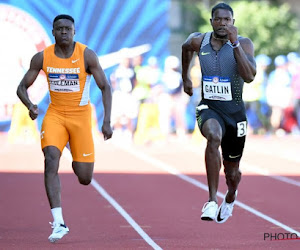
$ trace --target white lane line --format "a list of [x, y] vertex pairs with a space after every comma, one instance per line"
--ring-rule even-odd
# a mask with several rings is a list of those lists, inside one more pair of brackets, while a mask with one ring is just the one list
[[92, 179], [91, 185], [111, 204], [119, 213], [133, 228], [153, 249], [157, 250], [161, 250], [162, 248], [153, 241], [148, 235], [134, 220], [116, 201], [116, 200], [111, 197], [105, 190], [102, 186], [101, 187], [95, 179]]
[[269, 177], [279, 181], [287, 183], [295, 186], [300, 187], [300, 182], [296, 180], [283, 176], [269, 174], [271, 173], [267, 170], [262, 168], [255, 165], [250, 164], [246, 163], [242, 163], [241, 166], [243, 168], [247, 169], [247, 171], [255, 173], [261, 175]]
[[[121, 147], [117, 145], [115, 145], [115, 146], [132, 155], [141, 160], [151, 164], [152, 165], [169, 173], [176, 176], [181, 179], [206, 191], [208, 191], [208, 186], [199, 181], [181, 173], [176, 169], [169, 165], [161, 161], [143, 153], [139, 151], [132, 149], [128, 147]], [[237, 200], [235, 204], [240, 207], [253, 214], [277, 226], [282, 228], [288, 232], [297, 234], [300, 238], [300, 232], [299, 232], [288, 226], [274, 219], [243, 203]], [[220, 192], [217, 192], [217, 196], [223, 199], [226, 195]]]
[[[99, 193], [104, 198], [116, 209], [119, 213], [132, 227], [153, 249], [158, 250], [162, 250], [162, 248], [153, 241], [148, 235], [135, 221], [118, 203], [113, 197], [109, 195], [105, 189], [93, 178], [91, 182], [91, 184]], [[72, 163], [72, 157], [70, 152], [66, 147], [63, 151], [63, 156]]]
[[[280, 154], [276, 154], [275, 152], [277, 158], [279, 158], [282, 160], [287, 160], [296, 163], [300, 163], [299, 152], [280, 151]], [[246, 144], [248, 145], [245, 146], [245, 150], [248, 150], [254, 152], [258, 154], [274, 157], [274, 152], [271, 150], [265, 151], [267, 150], [261, 150], [257, 148], [253, 145]]]
[[[247, 171], [261, 175], [272, 178], [276, 180], [290, 184], [295, 186], [300, 187], [300, 182], [296, 180], [284, 176], [276, 175], [272, 175], [268, 170], [263, 168], [256, 165], [250, 164], [243, 162], [241, 164], [241, 169], [246, 169]], [[187, 151], [189, 151], [198, 155], [200, 154], [199, 151], [191, 147], [185, 147], [184, 149]], [[205, 149], [201, 150], [204, 151]]]

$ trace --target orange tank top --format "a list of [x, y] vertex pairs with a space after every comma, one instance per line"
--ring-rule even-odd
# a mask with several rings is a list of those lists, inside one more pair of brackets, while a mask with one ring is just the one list
[[84, 51], [87, 46], [83, 44], [76, 42], [74, 50], [72, 56], [69, 58], [60, 58], [55, 55], [54, 50], [55, 46], [54, 44], [48, 47], [44, 50], [43, 59], [43, 70], [47, 77], [48, 84], [50, 95], [50, 101], [53, 105], [62, 106], [86, 106], [89, 102], [89, 97], [90, 81], [91, 75], [87, 73], [85, 69], [84, 58]]

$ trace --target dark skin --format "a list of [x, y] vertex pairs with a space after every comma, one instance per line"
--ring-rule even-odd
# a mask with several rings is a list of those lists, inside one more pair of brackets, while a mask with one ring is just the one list
[[[111, 107], [111, 103], [112, 97], [111, 92], [111, 88], [101, 67], [97, 56], [91, 49], [86, 48], [84, 52], [85, 68], [87, 73], [92, 74], [98, 86], [102, 93], [103, 102], [105, 113], [102, 128], [102, 132], [105, 140], [110, 139], [113, 133], [110, 125]], [[45, 164], [44, 178], [46, 191], [51, 208], [61, 207], [61, 190], [59, 176], [58, 177], [59, 162], [61, 155], [60, 150], [54, 146], [48, 146], [43, 149]], [[36, 53], [31, 60], [30, 67], [24, 76], [19, 85], [17, 90], [17, 94], [20, 99], [29, 110], [29, 115], [33, 121], [37, 118], [39, 111], [38, 106], [32, 103], [29, 98], [27, 90], [35, 81], [43, 65], [43, 52]], [[74, 24], [69, 19], [59, 19], [54, 24], [52, 33], [55, 38], [55, 55], [61, 58], [68, 58], [72, 56], [74, 50], [75, 44], [73, 39], [75, 34]], [[74, 172], [77, 176], [80, 183], [84, 185], [88, 185], [91, 182], [94, 168], [94, 163], [72, 161], [72, 167]]]
[[[219, 182], [219, 174], [222, 164], [222, 158], [218, 149], [220, 147], [222, 139], [222, 129], [219, 123], [216, 119], [209, 119], [203, 124], [201, 132], [207, 140], [207, 146], [205, 152], [205, 159], [207, 178], [209, 189], [209, 201], [217, 201], [216, 193], [217, 193]], [[235, 43], [238, 39], [238, 29], [234, 25], [234, 21], [232, 14], [229, 10], [217, 9], [210, 20], [213, 30], [213, 34], [211, 38], [211, 46], [215, 51], [219, 51], [228, 40], [232, 43]], [[256, 66], [254, 56], [254, 47], [252, 41], [248, 38], [239, 38], [240, 46], [234, 49], [233, 49], [238, 69], [239, 74], [247, 84], [253, 81], [256, 73]], [[205, 35], [197, 32], [190, 35], [182, 46], [182, 75], [184, 86], [184, 90], [189, 96], [193, 95], [192, 81], [190, 79], [188, 74], [190, 63], [195, 52], [199, 53], [201, 43]], [[223, 160], [226, 181], [228, 188], [228, 193], [226, 197], [226, 202], [231, 204], [235, 199], [235, 192], [241, 179], [241, 173], [239, 169], [240, 161], [234, 162]]]

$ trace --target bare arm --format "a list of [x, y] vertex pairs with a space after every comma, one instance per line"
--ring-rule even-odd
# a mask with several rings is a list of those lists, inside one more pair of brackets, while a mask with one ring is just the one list
[[182, 77], [184, 86], [184, 90], [188, 95], [192, 96], [193, 94], [192, 82], [189, 78], [188, 73], [191, 61], [193, 58], [194, 52], [199, 52], [201, 42], [203, 38], [199, 32], [196, 32], [189, 35], [189, 36], [183, 44], [182, 47]]
[[241, 45], [234, 49], [234, 55], [236, 59], [240, 76], [244, 79], [245, 82], [249, 83], [253, 81], [256, 74], [256, 65], [254, 57], [254, 48], [253, 44], [251, 40], [247, 38], [244, 38], [240, 39], [240, 44]]
[[105, 140], [111, 138], [112, 136], [112, 131], [110, 125], [111, 112], [112, 100], [112, 92], [111, 87], [99, 62], [97, 55], [91, 50], [87, 48], [86, 47], [84, 57], [85, 55], [85, 61], [87, 64], [87, 71], [91, 73], [93, 75], [97, 85], [101, 91], [102, 93], [102, 98], [104, 109], [104, 118], [103, 123], [102, 130], [104, 137]]
[[[254, 47], [252, 41], [248, 38], [243, 38], [239, 39], [240, 46], [234, 48], [234, 55], [237, 62], [239, 74], [243, 78], [245, 82], [249, 83], [254, 80], [254, 78], [256, 74], [256, 65], [254, 57]], [[238, 39], [238, 28], [232, 25], [228, 25], [227, 27], [228, 37], [231, 43], [235, 43]]]
[[38, 52], [40, 53], [35, 54], [31, 60], [30, 67], [29, 69], [24, 76], [19, 85], [17, 89], [17, 94], [20, 99], [24, 105], [28, 108], [29, 112], [29, 114], [32, 120], [36, 119], [38, 115], [38, 107], [30, 101], [27, 90], [34, 82], [36, 79], [39, 73], [42, 68], [43, 62], [43, 52]]

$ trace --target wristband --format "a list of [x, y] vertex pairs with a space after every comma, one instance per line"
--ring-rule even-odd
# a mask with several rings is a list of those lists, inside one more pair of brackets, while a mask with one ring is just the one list
[[240, 46], [240, 42], [238, 40], [236, 41], [232, 43], [231, 42], [231, 47], [234, 48], [236, 48]]

